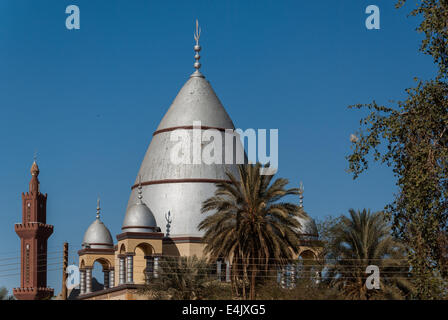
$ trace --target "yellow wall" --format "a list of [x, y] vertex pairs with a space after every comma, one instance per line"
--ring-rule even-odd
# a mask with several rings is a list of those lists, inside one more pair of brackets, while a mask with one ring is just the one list
[[[146, 267], [146, 261], [145, 256], [155, 255], [170, 256], [196, 256], [200, 258], [207, 256], [204, 253], [205, 244], [194, 242], [178, 242], [176, 243], [170, 242], [163, 244], [162, 239], [124, 239], [119, 241], [115, 254], [108, 254], [86, 253], [79, 257], [80, 267], [92, 267], [95, 261], [100, 262], [104, 268], [114, 267], [115, 273], [115, 282], [114, 286], [118, 286], [119, 282], [119, 259], [119, 254], [134, 253], [134, 271], [133, 275], [135, 284], [145, 284], [145, 276], [144, 271]], [[133, 300], [148, 299], [149, 296], [139, 295], [135, 289], [123, 289], [118, 291], [101, 294], [100, 292], [94, 297], [87, 298], [89, 300]], [[317, 259], [321, 253], [322, 247], [310, 245], [300, 246], [296, 259], [300, 256], [305, 259]]]
[[205, 247], [205, 244], [201, 243], [167, 243], [169, 244], [164, 244], [163, 249], [163, 255], [166, 256], [193, 256], [195, 255], [200, 258], [205, 256], [203, 252]]
[[103, 294], [99, 294], [93, 297], [85, 298], [85, 300], [147, 300], [150, 298], [149, 297], [145, 295], [141, 295], [137, 293], [137, 290], [133, 289], [123, 289], [121, 290], [107, 293]]
[[79, 257], [79, 265], [81, 268], [88, 267], [93, 267], [93, 266], [96, 260], [97, 261], [104, 267], [102, 268], [108, 269], [113, 267], [115, 262], [114, 259], [114, 255], [113, 253], [109, 254], [89, 253], [85, 253]]
[[145, 277], [146, 261], [145, 256], [156, 255], [162, 255], [162, 239], [123, 239], [118, 242], [118, 249], [115, 254], [115, 285], [119, 285], [119, 261], [118, 254], [134, 253], [133, 263], [134, 267], [133, 274], [133, 279], [135, 284], [145, 284]]
[[145, 284], [145, 274], [146, 264], [147, 262], [145, 258], [145, 250], [141, 247], [136, 247], [135, 251], [134, 262], [134, 283], [137, 284]]

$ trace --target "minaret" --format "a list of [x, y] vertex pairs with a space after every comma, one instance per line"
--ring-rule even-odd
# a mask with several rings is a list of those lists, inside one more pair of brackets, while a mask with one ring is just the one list
[[13, 293], [16, 298], [20, 300], [33, 300], [44, 299], [52, 297], [54, 293], [53, 289], [47, 287], [47, 240], [53, 232], [53, 226], [46, 224], [46, 208], [47, 194], [40, 193], [40, 184], [38, 179], [39, 169], [35, 160], [31, 168], [31, 180], [29, 184], [29, 192], [22, 194], [22, 223], [15, 224], [15, 231], [21, 239], [21, 279], [20, 288], [14, 288]]

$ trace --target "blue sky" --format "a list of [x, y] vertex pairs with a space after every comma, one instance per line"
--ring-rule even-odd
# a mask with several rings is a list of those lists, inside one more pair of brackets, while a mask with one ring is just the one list
[[[305, 208], [314, 219], [346, 213], [350, 207], [380, 210], [394, 198], [395, 180], [389, 168], [375, 166], [355, 181], [346, 171], [348, 165], [345, 157], [350, 151], [349, 135], [357, 130], [362, 112], [346, 109], [349, 104], [367, 103], [374, 99], [380, 103], [404, 97], [404, 89], [413, 85], [413, 77], [431, 78], [435, 70], [430, 57], [417, 52], [422, 36], [414, 32], [419, 19], [407, 17], [412, 5], [396, 11], [392, 0], [282, 1], [202, 0], [191, 1], [7, 0], [0, 1], [0, 284], [11, 288], [19, 285], [19, 275], [4, 276], [20, 272], [18, 262], [19, 239], [12, 226], [21, 219], [21, 193], [27, 191], [33, 155], [37, 149], [42, 191], [48, 193], [47, 221], [56, 227], [49, 241], [50, 270], [59, 268], [60, 254], [64, 240], [70, 243], [70, 263], [77, 260], [76, 252], [80, 247], [83, 233], [95, 217], [96, 197], [101, 195], [104, 221], [114, 235], [119, 233], [130, 190], [153, 132], [179, 90], [193, 70], [193, 40], [194, 22], [197, 17], [202, 27], [202, 71], [209, 80], [238, 128], [279, 129], [279, 176], [290, 178], [291, 188], [303, 180], [305, 187]], [[65, 7], [71, 4], [79, 5], [81, 13], [81, 30], [65, 29]], [[364, 24], [367, 15], [363, 12], [370, 3], [381, 9], [381, 30], [367, 30]], [[49, 285], [60, 291], [61, 271], [49, 271]]]

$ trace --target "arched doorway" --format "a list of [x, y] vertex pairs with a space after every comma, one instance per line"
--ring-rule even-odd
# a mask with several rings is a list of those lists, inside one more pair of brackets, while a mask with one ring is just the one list
[[134, 282], [137, 284], [145, 284], [149, 283], [153, 275], [154, 269], [154, 258], [153, 256], [154, 252], [154, 248], [150, 244], [144, 243], [140, 243], [135, 247], [134, 254], [135, 254], [134, 259]]
[[306, 249], [299, 254], [297, 261], [297, 265], [296, 272], [297, 282], [303, 285], [312, 285], [320, 283], [320, 275], [322, 267], [319, 263], [316, 253], [312, 250]]
[[109, 261], [103, 258], [98, 258], [93, 262], [92, 271], [92, 292], [99, 291], [99, 290], [108, 289], [110, 286], [110, 276], [111, 266]]

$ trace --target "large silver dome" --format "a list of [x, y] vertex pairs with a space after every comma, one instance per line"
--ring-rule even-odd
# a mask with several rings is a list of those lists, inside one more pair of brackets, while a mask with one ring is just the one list
[[94, 222], [90, 225], [84, 235], [82, 246], [83, 248], [102, 249], [108, 249], [113, 247], [113, 240], [110, 232], [103, 222], [97, 217]]
[[[154, 133], [138, 173], [142, 180], [144, 198], [150, 210], [164, 233], [166, 233], [166, 216], [170, 211], [171, 215], [169, 226], [171, 236], [202, 236], [202, 232], [197, 229], [198, 224], [206, 217], [200, 212], [203, 201], [214, 195], [216, 182], [227, 180], [226, 169], [237, 176], [237, 167], [233, 164], [176, 164], [171, 161], [170, 154], [173, 148], [178, 142], [169, 140], [171, 133], [177, 129], [184, 129], [191, 142], [193, 138], [193, 124], [197, 121], [201, 122], [202, 129], [215, 128], [222, 136], [224, 142], [224, 129], [234, 129], [233, 123], [210, 84], [199, 72], [195, 72], [184, 85], [176, 97]], [[128, 209], [137, 202], [137, 191], [134, 184], [128, 203]], [[202, 143], [202, 153], [207, 143]], [[240, 144], [239, 148], [242, 149], [241, 143], [238, 138], [236, 142]], [[223, 146], [222, 154], [224, 159], [225, 155]]]

